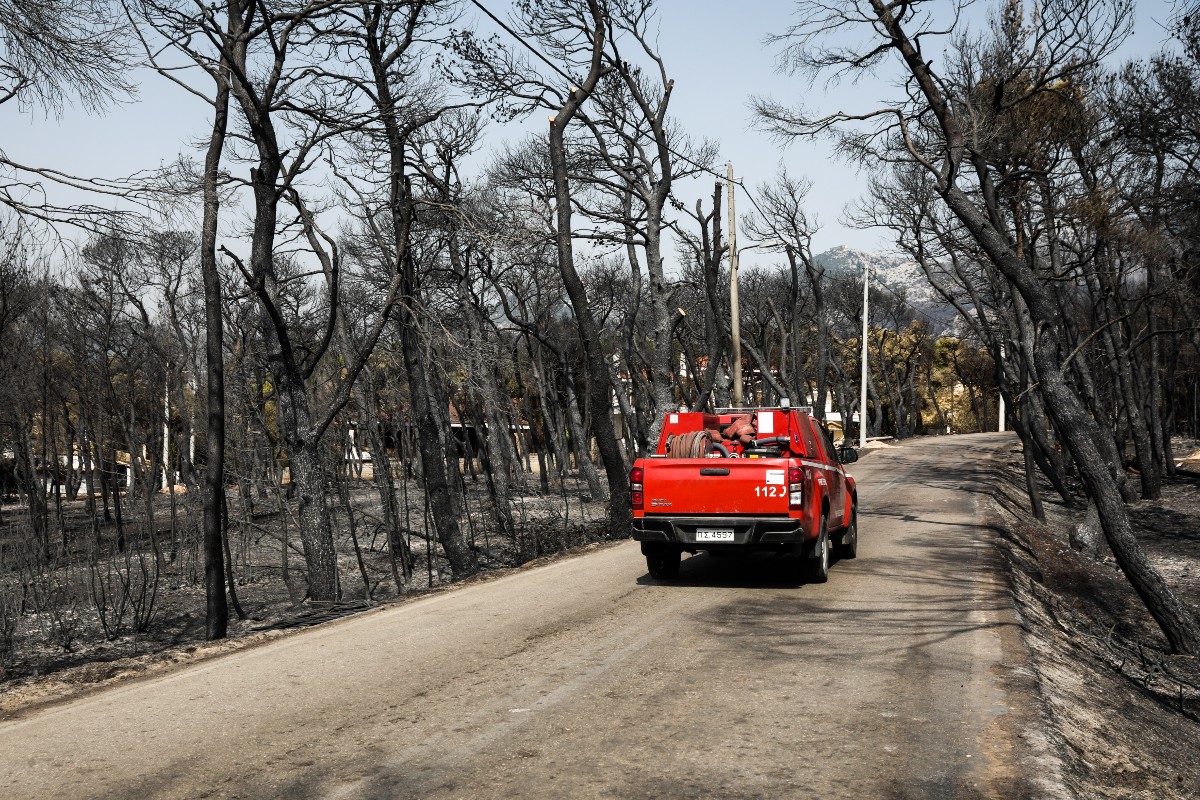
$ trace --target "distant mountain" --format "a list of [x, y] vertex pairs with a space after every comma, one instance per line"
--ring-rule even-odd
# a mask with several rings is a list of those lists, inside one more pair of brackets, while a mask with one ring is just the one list
[[918, 264], [906, 258], [861, 250], [845, 246], [839, 246], [814, 256], [814, 260], [825, 268], [828, 276], [860, 277], [865, 269], [869, 269], [872, 283], [884, 287], [895, 294], [902, 294], [909, 303], [914, 306], [927, 321], [944, 326], [952, 322], [956, 315], [953, 309], [948, 309], [943, 305]]
[[829, 276], [847, 276], [858, 277], [862, 275], [864, 268], [870, 268], [872, 279], [877, 279], [894, 288], [905, 287], [911, 289], [918, 287], [931, 290], [919, 266], [908, 259], [861, 250], [845, 246], [839, 246], [815, 256], [816, 262], [824, 266]]

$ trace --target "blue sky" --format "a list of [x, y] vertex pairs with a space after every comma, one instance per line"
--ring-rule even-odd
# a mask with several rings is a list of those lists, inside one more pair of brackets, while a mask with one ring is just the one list
[[[659, 0], [660, 44], [667, 67], [676, 84], [672, 107], [678, 122], [695, 137], [708, 137], [720, 143], [722, 161], [732, 160], [738, 175], [750, 186], [769, 180], [784, 163], [793, 175], [805, 175], [814, 182], [808, 204], [822, 226], [813, 244], [817, 252], [839, 245], [886, 250], [887, 244], [877, 232], [852, 230], [841, 223], [842, 208], [861, 194], [864, 178], [854, 168], [834, 159], [826, 145], [801, 141], [784, 148], [752, 127], [747, 102], [750, 95], [759, 94], [828, 111], [866, 107], [889, 87], [882, 82], [843, 87], [831, 94], [809, 87], [801, 80], [775, 72], [776, 49], [762, 43], [765, 37], [789, 24], [793, 4], [788, 0]], [[161, 79], [147, 74], [138, 98], [97, 117], [69, 107], [60, 118], [46, 118], [38, 113], [19, 113], [13, 102], [0, 107], [0, 147], [15, 161], [88, 176], [119, 177], [173, 161], [181, 151], [199, 152], [195, 148], [208, 123], [207, 106]], [[1170, 15], [1171, 3], [1164, 0], [1136, 4], [1135, 33], [1120, 51], [1123, 58], [1143, 57], [1157, 50], [1167, 38], [1162, 27]], [[698, 196], [711, 196], [712, 180], [679, 186], [680, 198], [691, 207]], [[535, 114], [525, 128], [536, 133], [544, 130], [544, 114]], [[500, 13], [507, 7], [507, 0], [491, 0], [489, 7]], [[739, 215], [749, 210], [749, 204], [739, 197]], [[514, 125], [495, 135], [515, 135]], [[753, 253], [746, 253], [746, 262], [753, 263]], [[979, 3], [979, 10], [993, 4]]]

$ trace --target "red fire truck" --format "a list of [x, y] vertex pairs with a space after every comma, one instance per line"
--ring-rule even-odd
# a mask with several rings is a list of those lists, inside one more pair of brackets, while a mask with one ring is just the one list
[[804, 581], [816, 583], [827, 581], [832, 551], [841, 559], [855, 558], [857, 549], [857, 493], [855, 481], [842, 466], [858, 460], [857, 451], [847, 447], [835, 449], [828, 431], [805, 409], [789, 408], [786, 403], [779, 408], [721, 409], [717, 413], [681, 412], [666, 415], [655, 453], [637, 460], [629, 473], [633, 512], [633, 537], [641, 543], [651, 577], [668, 580], [678, 576], [682, 553], [764, 550], [799, 557]]

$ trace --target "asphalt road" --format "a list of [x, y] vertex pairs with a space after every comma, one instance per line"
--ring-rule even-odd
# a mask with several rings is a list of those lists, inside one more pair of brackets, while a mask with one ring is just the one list
[[625, 543], [521, 573], [313, 629], [280, 641], [54, 707], [0, 727], [0, 798], [147, 797], [429, 798], [614, 797], [1013, 798], [1034, 795], [1037, 766], [1024, 735], [1037, 726], [1016, 621], [994, 564], [993, 533], [981, 521], [978, 496], [988, 479], [981, 466], [1011, 439], [982, 434], [921, 441], [871, 454], [852, 468], [860, 483], [859, 558], [834, 564], [827, 585], [799, 585], [784, 559], [685, 559], [678, 582], [650, 580], [636, 543]]

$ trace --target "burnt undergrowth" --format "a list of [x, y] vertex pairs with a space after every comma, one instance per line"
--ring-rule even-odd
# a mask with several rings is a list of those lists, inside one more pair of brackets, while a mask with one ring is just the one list
[[[311, 626], [443, 589], [464, 579], [453, 575], [414, 485], [401, 498], [401, 534], [408, 557], [408, 570], [396, 568], [376, 489], [368, 483], [348, 492], [335, 514], [341, 601], [317, 604], [307, 598], [303, 554], [295, 531], [295, 504], [284, 496], [262, 497], [250, 508], [233, 507], [229, 527], [230, 560], [226, 575], [243, 617], [231, 613], [230, 642], [218, 644], [204, 642], [204, 590], [198, 502], [193, 496], [158, 496], [149, 514], [129, 506], [119, 529], [86, 513], [82, 502], [64, 504], [61, 528], [49, 542], [36, 536], [20, 506], [7, 504], [0, 515], [0, 715], [49, 699], [58, 699], [123, 676], [141, 674], [209, 652], [218, 653], [248, 645], [280, 631]], [[483, 488], [464, 482], [467, 504], [462, 523], [482, 570], [465, 580], [484, 580], [610, 539], [604, 502], [588, 497], [581, 482], [569, 477], [562, 490], [551, 494], [527, 493], [514, 497], [515, 536], [499, 535]]]
[[[1195, 743], [1200, 741], [1200, 658], [1170, 652], [1162, 633], [1103, 545], [1095, 557], [1072, 547], [1073, 531], [1087, 519], [1083, 510], [1061, 504], [1048, 484], [1041, 485], [1047, 518], [1044, 523], [1033, 518], [1025, 491], [1020, 445], [992, 462], [993, 486], [989, 514], [998, 532], [997, 539], [1038, 678], [1040, 694], [1062, 756], [1067, 787], [1079, 798], [1193, 798], [1200, 795], [1200, 767], [1195, 758]], [[1162, 500], [1133, 504], [1131, 514], [1140, 543], [1173, 590], [1200, 614], [1200, 595], [1194, 577], [1200, 570], [1200, 498], [1189, 476], [1166, 479]]]

